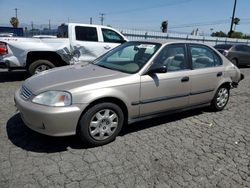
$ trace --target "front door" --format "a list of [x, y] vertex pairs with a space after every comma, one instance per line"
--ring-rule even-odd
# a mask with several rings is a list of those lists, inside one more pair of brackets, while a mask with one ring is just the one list
[[74, 31], [73, 31], [75, 38], [71, 43], [74, 50], [76, 50], [79, 54], [79, 61], [82, 62], [90, 62], [106, 52], [105, 47], [104, 49], [105, 45], [101, 42], [100, 41], [100, 32], [96, 27], [86, 26], [76, 26]]
[[155, 60], [151, 68], [163, 65], [167, 67], [167, 73], [161, 73], [146, 75], [141, 76], [141, 85], [140, 108], [140, 115], [143, 116], [159, 113], [164, 111], [178, 109], [187, 106], [189, 102], [189, 95], [191, 86], [190, 81], [190, 76], [192, 72], [189, 68], [187, 57], [186, 48], [184, 44], [179, 44], [175, 45], [169, 45], [163, 48], [161, 52]]

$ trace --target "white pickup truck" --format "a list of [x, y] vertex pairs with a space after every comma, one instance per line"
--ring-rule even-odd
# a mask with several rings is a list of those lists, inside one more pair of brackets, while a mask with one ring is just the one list
[[69, 23], [67, 24], [63, 24], [58, 27], [58, 33], [56, 38], [48, 37], [27, 38], [19, 37], [0, 37], [0, 68], [8, 68], [9, 70], [18, 69], [25, 69], [32, 75], [37, 73], [54, 67], [77, 63], [78, 62], [88, 62], [92, 61], [103, 54], [122, 43], [128, 40], [119, 32], [113, 28], [97, 25]]

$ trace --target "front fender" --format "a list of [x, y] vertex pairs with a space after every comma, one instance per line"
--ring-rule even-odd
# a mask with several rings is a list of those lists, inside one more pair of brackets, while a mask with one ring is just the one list
[[98, 89], [85, 92], [85, 93], [78, 96], [75, 96], [74, 103], [88, 104], [88, 105], [98, 100], [106, 98], [114, 98], [119, 100], [123, 102], [126, 106], [128, 110], [128, 119], [136, 117], [140, 116], [139, 115], [139, 105], [133, 105], [131, 104], [135, 101], [139, 101], [139, 84], [131, 84], [133, 85], [129, 85], [129, 89], [128, 90], [128, 86], [121, 86], [118, 88], [115, 87], [105, 88]]

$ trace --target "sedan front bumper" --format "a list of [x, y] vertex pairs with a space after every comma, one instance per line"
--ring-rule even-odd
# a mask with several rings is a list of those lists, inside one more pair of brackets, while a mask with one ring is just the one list
[[24, 100], [20, 97], [19, 90], [15, 94], [15, 98], [14, 98], [17, 108], [20, 112], [22, 118], [25, 124], [30, 128], [35, 131], [46, 135], [53, 136], [62, 136], [75, 135], [78, 122], [82, 112], [86, 105], [73, 105], [66, 107], [55, 107], [45, 106], [33, 103], [29, 100]]

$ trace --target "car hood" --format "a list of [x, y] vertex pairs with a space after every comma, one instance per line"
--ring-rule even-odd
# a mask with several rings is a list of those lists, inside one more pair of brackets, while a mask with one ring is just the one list
[[96, 65], [91, 64], [85, 65], [78, 65], [74, 65], [57, 68], [37, 74], [26, 80], [24, 84], [26, 88], [28, 88], [32, 93], [36, 95], [42, 92], [50, 90], [63, 90], [67, 91], [81, 86], [88, 85], [100, 82], [123, 77], [128, 75], [127, 74], [105, 68], [100, 67]]

